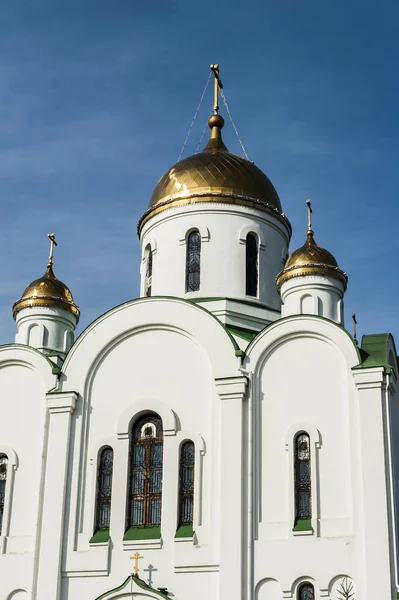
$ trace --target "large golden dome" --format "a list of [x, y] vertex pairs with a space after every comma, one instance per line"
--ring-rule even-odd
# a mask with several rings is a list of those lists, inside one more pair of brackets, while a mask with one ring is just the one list
[[52, 262], [48, 262], [46, 273], [41, 277], [33, 281], [27, 286], [22, 295], [21, 299], [16, 302], [13, 306], [13, 315], [14, 319], [19, 311], [25, 308], [38, 307], [54, 307], [61, 308], [70, 312], [75, 315], [78, 321], [80, 313], [78, 306], [74, 302], [73, 297], [68, 287], [54, 275]]
[[242, 157], [230, 153], [222, 141], [221, 130], [224, 124], [223, 118], [218, 114], [212, 116], [208, 122], [211, 132], [209, 141], [202, 152], [182, 160], [171, 167], [159, 181], [150, 199], [149, 208], [139, 222], [139, 230], [149, 217], [168, 208], [202, 202], [219, 202], [244, 205], [257, 208], [274, 214], [281, 219], [290, 227], [287, 219], [283, 214], [279, 197], [273, 185], [267, 176], [256, 166], [251, 162]]
[[348, 276], [339, 267], [335, 258], [330, 252], [315, 243], [313, 232], [310, 228], [307, 233], [307, 238], [305, 244], [301, 247], [293, 252], [288, 258], [282, 271], [276, 277], [277, 288], [280, 289], [282, 284], [292, 278], [300, 276], [319, 275], [325, 275], [334, 277], [342, 282], [346, 290]]

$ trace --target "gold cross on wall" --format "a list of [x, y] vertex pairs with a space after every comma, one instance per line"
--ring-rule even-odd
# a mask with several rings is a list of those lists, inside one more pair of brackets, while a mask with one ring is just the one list
[[139, 572], [138, 561], [144, 557], [137, 552], [132, 556], [130, 558], [131, 560], [135, 560], [134, 571], [135, 576], [137, 577]]

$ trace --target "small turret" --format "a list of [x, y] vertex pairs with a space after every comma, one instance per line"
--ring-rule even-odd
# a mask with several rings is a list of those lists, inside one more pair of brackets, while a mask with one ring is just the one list
[[72, 295], [68, 287], [54, 275], [53, 266], [53, 258], [54, 246], [58, 245], [53, 234], [48, 234], [50, 241], [50, 254], [46, 271], [43, 276], [31, 282], [24, 291], [21, 298], [13, 306], [13, 315], [17, 326], [16, 343], [32, 346], [52, 358], [57, 365], [64, 359], [74, 340], [74, 332], [80, 316], [79, 308], [74, 302]]

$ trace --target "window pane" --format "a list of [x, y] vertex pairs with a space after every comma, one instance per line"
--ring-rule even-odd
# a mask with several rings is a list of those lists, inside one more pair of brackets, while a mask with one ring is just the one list
[[314, 589], [312, 585], [310, 584], [305, 584], [300, 587], [299, 592], [298, 600], [314, 600]]
[[183, 444], [181, 448], [180, 463], [180, 478], [179, 501], [179, 526], [193, 523], [194, 484], [195, 448], [193, 442], [189, 441]]
[[248, 295], [256, 297], [258, 293], [258, 253], [257, 240], [253, 234], [248, 234], [246, 240], [246, 295]]
[[200, 288], [200, 266], [201, 244], [201, 238], [198, 231], [194, 231], [189, 234], [187, 242], [186, 274], [186, 291], [198, 291]]
[[96, 525], [95, 527], [96, 531], [109, 529], [110, 523], [111, 498], [112, 490], [113, 460], [113, 450], [110, 448], [106, 448], [102, 451], [98, 468], [97, 491], [97, 504]]
[[295, 500], [296, 504], [295, 509], [296, 513], [294, 518], [298, 519], [308, 519], [312, 517], [311, 502], [311, 466], [310, 439], [307, 433], [302, 433], [297, 436], [295, 442]]
[[131, 499], [128, 521], [128, 526], [160, 524], [161, 518], [162, 471], [163, 457], [163, 434], [162, 421], [158, 415], [149, 413], [137, 420], [133, 428], [131, 440], [131, 482], [130, 489]]

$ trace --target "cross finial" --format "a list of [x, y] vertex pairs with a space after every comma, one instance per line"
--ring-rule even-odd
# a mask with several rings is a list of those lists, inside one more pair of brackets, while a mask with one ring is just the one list
[[356, 314], [354, 313], [353, 312], [352, 316], [354, 332], [353, 336], [355, 344], [358, 345], [357, 334], [357, 323]]
[[311, 216], [312, 212], [311, 202], [309, 198], [306, 202], [308, 210], [308, 232], [306, 233], [312, 233], [312, 229]]
[[137, 578], [139, 573], [138, 561], [144, 557], [137, 552], [132, 556], [131, 555], [130, 559], [135, 561], [134, 569], [134, 574]]
[[48, 234], [48, 236], [50, 240], [50, 252], [48, 262], [48, 266], [53, 266], [54, 246], [58, 246], [58, 244], [55, 239], [55, 234], [53, 233]]
[[219, 88], [222, 89], [223, 85], [220, 79], [219, 74], [220, 73], [219, 66], [218, 64], [211, 64], [210, 67], [214, 75], [214, 105], [213, 107], [214, 115], [217, 115], [219, 111], [218, 97], [219, 95]]

